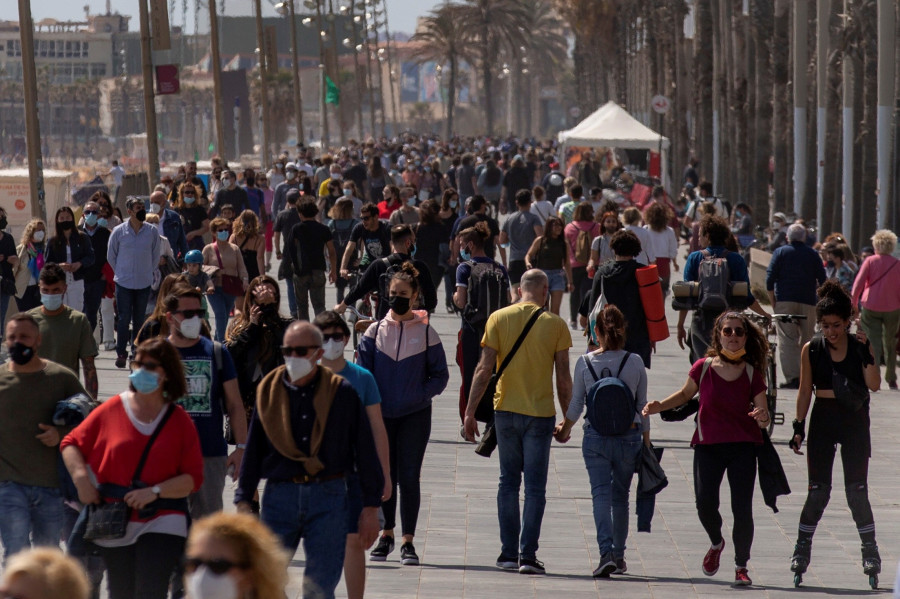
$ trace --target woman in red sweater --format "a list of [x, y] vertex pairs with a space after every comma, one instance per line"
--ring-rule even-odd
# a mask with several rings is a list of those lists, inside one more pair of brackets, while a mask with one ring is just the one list
[[752, 501], [757, 468], [756, 447], [764, 442], [761, 431], [770, 421], [766, 399], [766, 385], [763, 378], [768, 346], [765, 336], [745, 315], [735, 312], [726, 312], [718, 317], [707, 356], [695, 362], [682, 389], [664, 400], [647, 403], [643, 411], [644, 416], [686, 404], [699, 390], [699, 407], [696, 430], [690, 445], [694, 448], [694, 482], [698, 516], [711, 541], [711, 546], [703, 561], [702, 570], [707, 577], [716, 574], [725, 544], [722, 534], [722, 518], [719, 511], [719, 489], [727, 471], [734, 519], [732, 531], [735, 555], [735, 587], [752, 585], [747, 568], [753, 536]]
[[[154, 338], [138, 346], [130, 377], [130, 389], [111, 398], [94, 410], [83, 423], [65, 437], [61, 444], [63, 458], [78, 491], [79, 499], [84, 505], [124, 501], [132, 510], [123, 538], [92, 541], [99, 547], [107, 568], [110, 599], [162, 599], [166, 597], [170, 577], [183, 553], [187, 531], [187, 496], [202, 485], [203, 465], [198, 434], [189, 416], [175, 401], [186, 394], [186, 384], [178, 352], [166, 339]], [[161, 427], [140, 473], [135, 476], [141, 456], [156, 428]]]

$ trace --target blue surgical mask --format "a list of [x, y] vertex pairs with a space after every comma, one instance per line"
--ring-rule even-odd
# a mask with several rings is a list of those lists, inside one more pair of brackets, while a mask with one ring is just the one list
[[98, 223], [98, 214], [86, 214], [84, 218], [85, 222], [88, 226], [93, 227]]
[[425, 174], [426, 173], [430, 173], [431, 172], [431, 168], [426, 166], [424, 169]]
[[132, 373], [128, 377], [131, 384], [137, 392], [144, 394], [153, 393], [159, 386], [159, 376], [157, 373], [148, 371], [142, 368], [130, 372]]
[[415, 257], [417, 249], [417, 248], [416, 244], [413, 244], [413, 245], [410, 249], [409, 253], [410, 257]]
[[44, 307], [49, 311], [56, 311], [62, 306], [63, 302], [63, 294], [45, 294], [41, 293], [41, 302]]
[[229, 232], [226, 230], [222, 230], [217, 232], [216, 236], [218, 240], [223, 241], [227, 241], [229, 238]]
[[351, 197], [352, 195], [352, 189], [346, 188], [344, 189], [343, 190], [343, 195], [346, 197]]
[[415, 196], [411, 196], [407, 201], [407, 205], [412, 207], [416, 206], [416, 198]]
[[461, 256], [464, 261], [468, 261], [472, 259], [472, 255], [471, 252], [465, 249], [460, 249], [460, 254]]
[[183, 200], [185, 204], [189, 205], [193, 204], [196, 200], [196, 196], [185, 196], [184, 195]]
[[108, 220], [105, 218], [101, 217], [97, 219], [97, 224], [98, 226], [106, 228], [108, 225]]
[[449, 202], [449, 206], [454, 209], [456, 209], [458, 206], [458, 201], [454, 200], [453, 200]]

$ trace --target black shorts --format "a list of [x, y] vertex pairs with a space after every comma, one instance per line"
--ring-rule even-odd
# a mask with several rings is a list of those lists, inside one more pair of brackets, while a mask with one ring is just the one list
[[520, 282], [523, 275], [527, 269], [525, 260], [511, 260], [508, 265], [508, 273], [511, 285], [518, 285]]
[[358, 521], [363, 508], [363, 503], [361, 487], [358, 474], [354, 473], [346, 476], [347, 494], [347, 530], [348, 534], [358, 534]]

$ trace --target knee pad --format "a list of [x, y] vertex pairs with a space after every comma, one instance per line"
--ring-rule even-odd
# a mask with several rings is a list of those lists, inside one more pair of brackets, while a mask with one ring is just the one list
[[809, 510], [809, 515], [815, 523], [820, 520], [829, 501], [832, 488], [831, 485], [827, 485], [822, 483], [814, 483], [810, 482], [808, 489], [808, 495], [804, 511]]
[[868, 497], [868, 488], [866, 482], [859, 482], [846, 485], [845, 490], [849, 508], [857, 524], [870, 522], [872, 520], [871, 509]]

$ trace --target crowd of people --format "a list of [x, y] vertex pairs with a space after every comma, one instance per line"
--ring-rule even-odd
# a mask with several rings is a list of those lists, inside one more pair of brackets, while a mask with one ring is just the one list
[[[896, 234], [879, 230], [857, 255], [837, 232], [820, 240], [801, 221], [776, 212], [766, 238], [759, 239], [748, 204], [720, 200], [691, 165], [677, 199], [651, 184], [643, 196], [615, 153], [557, 156], [552, 145], [533, 142], [409, 138], [392, 142], [354, 142], [332, 154], [316, 156], [311, 148], [277, 157], [269, 171], [234, 170], [217, 158], [207, 179], [190, 162], [157, 184], [147, 200], [133, 196], [118, 202], [101, 190], [78, 210], [59, 208], [50, 224], [33, 219], [15, 245], [0, 209], [0, 317], [14, 296], [18, 310], [5, 327], [6, 364], [0, 371], [0, 537], [8, 560], [3, 589], [12, 596], [33, 596], [19, 588], [64, 588], [74, 597], [96, 596], [105, 572], [111, 598], [281, 597], [289, 558], [304, 544], [303, 597], [332, 597], [343, 574], [349, 598], [364, 597], [366, 561], [387, 561], [398, 543], [401, 565], [420, 564], [415, 542], [421, 501], [420, 478], [431, 432], [433, 400], [448, 389], [448, 350], [429, 320], [441, 304], [458, 319], [459, 433], [483, 455], [499, 454], [498, 516], [501, 545], [496, 567], [525, 574], [544, 574], [538, 554], [552, 440], [565, 444], [580, 421], [600, 558], [593, 577], [625, 573], [631, 480], [651, 447], [650, 415], [696, 412], [694, 482], [698, 517], [711, 542], [700, 569], [715, 576], [725, 547], [718, 493], [727, 472], [732, 497], [735, 586], [752, 585], [747, 568], [753, 537], [752, 503], [757, 475], [768, 505], [784, 492], [770, 474], [784, 471], [765, 431], [771, 421], [764, 372], [771, 357], [766, 333], [744, 311], [771, 316], [750, 290], [745, 248], [765, 246], [772, 254], [764, 286], [772, 313], [797, 315], [793, 320], [775, 320], [784, 388], [798, 390], [791, 448], [800, 453], [809, 416], [809, 486], [791, 567], [800, 581], [812, 558], [811, 539], [830, 497], [836, 445], [840, 444], [847, 498], [861, 541], [864, 572], [877, 578], [881, 566], [868, 498], [869, 392], [880, 389], [882, 359], [889, 388], [896, 389], [896, 340], [900, 317], [900, 269], [895, 269]], [[648, 373], [656, 347], [647, 310], [671, 295], [677, 311], [676, 341], [690, 350], [690, 368], [682, 390], [659, 402], [647, 397]], [[100, 398], [95, 361], [102, 347], [129, 373], [128, 389]], [[637, 495], [638, 529], [650, 531], [655, 491]], [[236, 514], [222, 513], [225, 480], [236, 480]], [[570, 372], [569, 356], [579, 330], [586, 350]], [[60, 538], [78, 562], [31, 546], [59, 546]], [[657, 297], [648, 297], [640, 280], [650, 266]], [[328, 310], [326, 286], [335, 285], [338, 304]]]

